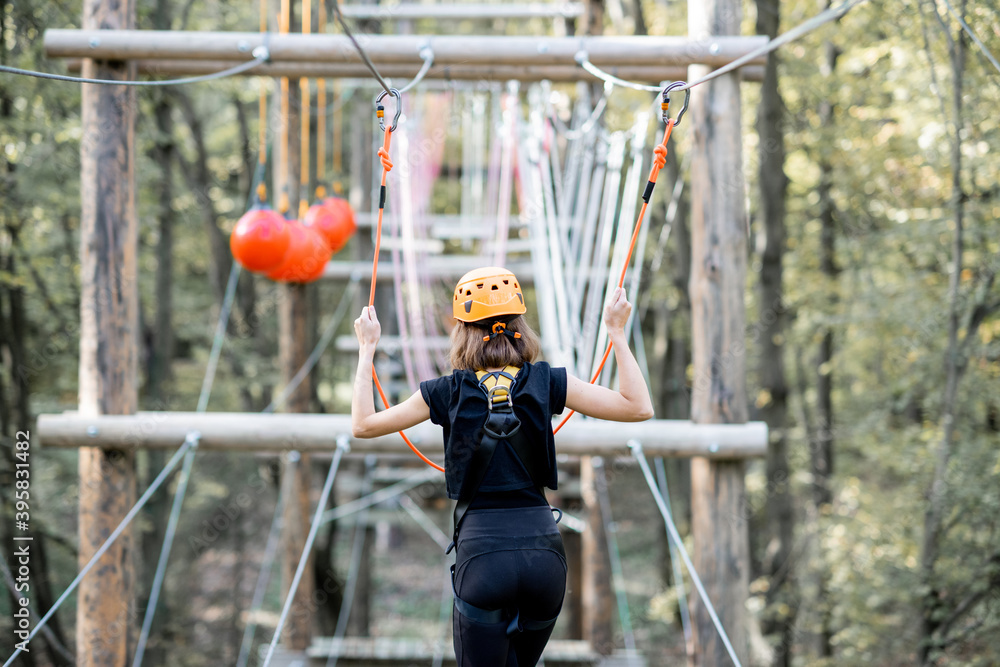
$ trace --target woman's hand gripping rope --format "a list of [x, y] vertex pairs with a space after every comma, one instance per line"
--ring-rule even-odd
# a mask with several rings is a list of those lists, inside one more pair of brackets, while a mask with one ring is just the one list
[[[617, 285], [618, 289], [612, 296], [612, 303], [625, 299], [622, 288], [626, 274], [632, 258], [640, 229], [660, 170], [666, 165], [667, 145], [673, 130], [680, 118], [674, 119], [666, 118], [667, 107], [669, 103], [667, 97], [670, 87], [664, 91], [663, 113], [666, 126], [662, 141], [654, 149], [653, 163], [645, 189], [642, 195], [643, 202], [633, 232], [627, 256], [623, 266]], [[594, 384], [600, 376], [612, 350], [613, 344], [610, 338], [604, 354], [595, 372], [590, 380], [590, 384]], [[576, 412], [571, 410], [552, 431], [556, 434]], [[684, 110], [680, 114], [688, 107], [685, 100]]]

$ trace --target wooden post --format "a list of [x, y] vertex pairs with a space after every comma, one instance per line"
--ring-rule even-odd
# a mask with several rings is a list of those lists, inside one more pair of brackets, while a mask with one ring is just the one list
[[[614, 641], [612, 633], [612, 618], [614, 599], [611, 587], [611, 569], [603, 518], [597, 491], [593, 456], [581, 457], [580, 470], [581, 495], [587, 518], [587, 529], [581, 536], [582, 594], [582, 612], [583, 638], [589, 641], [594, 650], [602, 655], [609, 655], [614, 649]], [[587, 0], [581, 28], [587, 36], [603, 34], [604, 0]], [[598, 94], [596, 82], [592, 87], [591, 94]]]
[[[309, 531], [312, 508], [310, 489], [310, 458], [308, 454], [285, 457], [282, 472], [282, 484], [290, 476], [289, 487], [295, 491], [286, 501], [284, 508], [284, 529], [282, 565], [282, 596], [286, 598]], [[307, 286], [300, 284], [283, 284], [279, 307], [279, 362], [283, 386], [287, 385], [309, 357]], [[300, 91], [297, 81], [282, 82], [282, 96], [286, 98], [279, 120], [281, 136], [288, 141], [280, 148], [285, 156], [286, 170], [275, 170], [275, 194], [280, 198], [287, 195], [291, 217], [298, 212], [301, 178], [308, 178], [308, 174], [301, 174], [300, 117], [302, 106]], [[310, 561], [299, 585], [284, 633], [284, 644], [292, 650], [303, 651], [310, 645], [312, 637], [312, 600], [314, 588], [313, 569]], [[304, 413], [309, 411], [311, 379], [308, 375], [286, 401], [285, 412]]]
[[587, 515], [587, 528], [581, 535], [583, 634], [583, 639], [589, 641], [593, 649], [601, 655], [608, 655], [615, 650], [611, 622], [615, 601], [610, 587], [611, 575], [610, 560], [607, 550], [607, 541], [597, 492], [593, 457], [588, 456], [581, 459], [581, 495]]
[[[85, 84], [82, 89], [81, 196], [81, 316], [79, 386], [79, 409], [84, 415], [132, 414], [137, 410], [138, 338], [137, 225], [134, 191], [134, 136], [136, 101], [135, 88]], [[76, 663], [81, 666], [122, 667], [129, 665], [136, 636], [134, 543], [129, 529], [110, 548], [78, 589]], [[80, 494], [78, 564], [82, 569], [132, 506], [136, 500], [134, 451], [124, 448], [82, 448], [79, 455]], [[111, 30], [135, 28], [135, 6], [132, 1], [84, 0], [84, 28]], [[125, 63], [84, 61], [83, 76], [107, 79], [131, 79], [133, 68]]]
[[[745, 383], [744, 297], [746, 266], [746, 218], [744, 202], [739, 76], [725, 75], [692, 90], [689, 113], [689, 129], [694, 135], [691, 181], [692, 264], [689, 290], [692, 307], [694, 381], [691, 418], [695, 423], [742, 423], [748, 419]], [[749, 543], [744, 501], [744, 462], [694, 458], [691, 469], [694, 563], [741, 662], [747, 660], [745, 605], [748, 593]], [[738, 34], [742, 15], [739, 0], [688, 0], [689, 36], [710, 43], [719, 35]], [[691, 600], [697, 665], [726, 665], [732, 663], [702, 601], [695, 596]], [[689, 80], [708, 72], [705, 66], [691, 66]]]

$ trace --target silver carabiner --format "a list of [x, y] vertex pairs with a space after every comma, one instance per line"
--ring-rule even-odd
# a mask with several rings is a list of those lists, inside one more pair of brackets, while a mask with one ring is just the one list
[[384, 115], [384, 107], [381, 103], [385, 96], [391, 94], [396, 100], [396, 108], [393, 122], [389, 130], [391, 132], [396, 130], [402, 109], [400, 92], [396, 88], [391, 88], [387, 91], [383, 90], [375, 99], [376, 108], [380, 127], [384, 132], [386, 129]]
[[[669, 106], [669, 94], [671, 91], [686, 85], [686, 82], [680, 81], [676, 81], [666, 86], [662, 92], [661, 115], [663, 122], [668, 122], [669, 118], [668, 108]], [[674, 128], [679, 125], [684, 114], [687, 110], [690, 99], [690, 88], [685, 88], [685, 99], [683, 105], [674, 122]]]

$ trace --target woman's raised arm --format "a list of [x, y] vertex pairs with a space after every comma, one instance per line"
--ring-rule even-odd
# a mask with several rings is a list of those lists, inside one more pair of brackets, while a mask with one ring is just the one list
[[629, 347], [624, 328], [631, 311], [631, 304], [627, 301], [624, 289], [619, 287], [612, 296], [611, 301], [605, 310], [604, 319], [613, 347], [618, 368], [619, 391], [591, 384], [572, 375], [568, 376], [566, 407], [589, 416], [607, 420], [628, 422], [648, 420], [654, 415], [648, 389], [640, 369]]
[[406, 400], [381, 412], [375, 411], [372, 382], [372, 364], [381, 329], [373, 307], [365, 307], [360, 316], [354, 323], [355, 329], [359, 342], [359, 361], [355, 379], [352, 400], [352, 433], [354, 437], [363, 438], [377, 437], [406, 429], [430, 418], [430, 410], [419, 391]]

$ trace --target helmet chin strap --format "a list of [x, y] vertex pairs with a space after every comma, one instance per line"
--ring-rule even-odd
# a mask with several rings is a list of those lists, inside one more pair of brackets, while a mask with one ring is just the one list
[[486, 342], [490, 341], [499, 335], [507, 335], [513, 339], [517, 339], [521, 338], [521, 334], [517, 332], [511, 332], [506, 330], [506, 322], [498, 321], [492, 325], [491, 332], [489, 335], [484, 336], [483, 341]]

